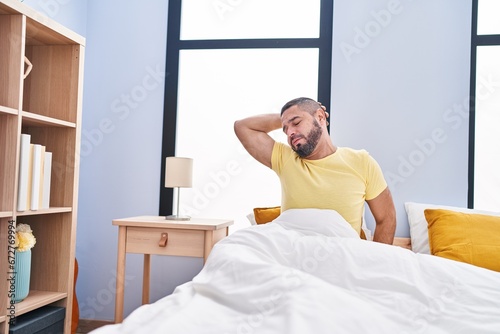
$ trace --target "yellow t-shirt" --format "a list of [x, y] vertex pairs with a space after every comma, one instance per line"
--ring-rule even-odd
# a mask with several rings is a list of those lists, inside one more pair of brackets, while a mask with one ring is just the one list
[[360, 233], [365, 200], [369, 200], [378, 196], [387, 186], [380, 167], [376, 161], [364, 150], [356, 150], [339, 146], [334, 154], [318, 160], [309, 160], [300, 158], [289, 146], [283, 143], [276, 142], [273, 148], [272, 157], [272, 168], [280, 178], [282, 191], [282, 201], [281, 205], [282, 211], [293, 208], [308, 208], [331, 209], [335, 210], [346, 219], [356, 231]]

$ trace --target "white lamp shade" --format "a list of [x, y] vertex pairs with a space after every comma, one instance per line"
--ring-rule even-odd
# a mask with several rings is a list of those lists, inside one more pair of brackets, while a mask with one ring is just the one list
[[192, 187], [192, 175], [193, 159], [189, 158], [177, 157], [166, 157], [165, 180], [165, 187], [171, 188], [178, 187]]

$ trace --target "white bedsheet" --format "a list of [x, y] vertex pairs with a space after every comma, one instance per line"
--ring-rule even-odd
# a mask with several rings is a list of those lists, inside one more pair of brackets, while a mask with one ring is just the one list
[[178, 287], [173, 294], [152, 304], [139, 307], [120, 324], [104, 326], [92, 334], [131, 333], [179, 333], [186, 334], [215, 333], [219, 334], [240, 333], [417, 333], [500, 333], [500, 273], [429, 255], [417, 254], [403, 248], [361, 240], [345, 221], [335, 212], [309, 209], [285, 212], [274, 222], [237, 231], [221, 241], [214, 247], [204, 268], [193, 280]]

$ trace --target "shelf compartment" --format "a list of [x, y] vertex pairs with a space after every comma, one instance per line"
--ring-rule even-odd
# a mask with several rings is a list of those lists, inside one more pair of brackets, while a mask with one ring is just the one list
[[22, 72], [24, 57], [22, 53], [22, 42], [24, 17], [21, 15], [0, 15], [0, 72], [2, 76], [2, 80], [0, 80], [0, 105], [8, 108], [19, 109], [19, 103], [21, 98]]
[[36, 309], [50, 304], [58, 301], [67, 297], [67, 294], [62, 292], [57, 292], [34, 290], [30, 290], [30, 291], [26, 299], [16, 304], [15, 303], [16, 308], [15, 310], [16, 316], [18, 316]]
[[38, 144], [45, 146], [47, 152], [52, 152], [52, 171], [51, 180], [50, 207], [73, 207], [73, 199], [76, 195], [73, 189], [76, 189], [75, 180], [75, 175], [78, 171], [77, 152], [78, 148], [76, 142], [76, 128], [45, 126], [26, 126], [23, 121], [22, 133], [31, 135], [31, 143]]
[[36, 243], [32, 250], [30, 289], [42, 291], [67, 292], [73, 283], [72, 278], [73, 274], [70, 270], [70, 262], [67, 258], [71, 258], [74, 253], [74, 249], [68, 241], [74, 239], [75, 232], [72, 224], [73, 212], [61, 213], [22, 216], [17, 218], [16, 224], [29, 224], [36, 239]]
[[17, 165], [17, 144], [18, 140], [17, 136], [18, 126], [18, 120], [17, 116], [6, 114], [0, 114], [0, 159], [2, 162], [2, 167], [0, 170], [0, 211], [12, 211], [14, 206], [14, 198], [16, 194], [15, 187], [16, 182], [15, 178]]
[[79, 73], [81, 55], [80, 46], [76, 45], [50, 45], [46, 46], [32, 45], [26, 45], [26, 56], [33, 65], [32, 72], [24, 79], [23, 100], [23, 110], [36, 114], [53, 118], [73, 123], [77, 123], [78, 98], [80, 78], [81, 73]]

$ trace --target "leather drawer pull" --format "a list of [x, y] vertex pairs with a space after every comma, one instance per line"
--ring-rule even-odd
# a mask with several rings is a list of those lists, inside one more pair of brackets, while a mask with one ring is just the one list
[[162, 233], [161, 236], [161, 238], [159, 242], [159, 247], [166, 247], [168, 240], [168, 233]]

